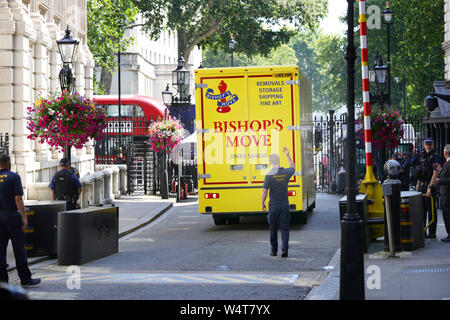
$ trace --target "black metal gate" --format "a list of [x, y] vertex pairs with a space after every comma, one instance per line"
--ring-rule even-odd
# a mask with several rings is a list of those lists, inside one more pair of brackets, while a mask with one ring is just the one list
[[[157, 118], [141, 117], [122, 117], [119, 122], [119, 117], [110, 117], [108, 120], [108, 126], [104, 131], [105, 137], [102, 141], [97, 141], [95, 147], [95, 163], [100, 165], [117, 164], [127, 164], [127, 193], [132, 194], [136, 192], [148, 194], [153, 193], [154, 195], [159, 188], [158, 181], [158, 171], [157, 169], [158, 161], [154, 151], [149, 144], [147, 132], [150, 125]], [[117, 130], [120, 125], [121, 131]]]
[[[336, 116], [331, 109], [327, 116], [315, 117], [313, 121], [314, 125], [314, 163], [316, 182], [316, 188], [317, 192], [344, 194], [345, 190], [346, 140], [347, 118], [346, 114]], [[399, 147], [393, 150], [373, 150], [374, 174], [381, 182], [384, 178], [383, 167], [384, 162], [395, 155], [400, 158], [402, 151], [411, 156], [423, 148], [423, 140], [428, 135], [433, 136], [425, 126], [422, 117], [418, 116], [407, 117], [405, 122], [403, 139]], [[365, 148], [364, 137], [357, 131], [356, 138], [356, 155], [357, 175], [356, 179], [360, 181], [364, 179], [366, 170], [365, 157]]]
[[156, 154], [147, 142], [146, 140], [141, 142], [132, 142], [127, 148], [125, 157], [127, 161], [127, 189], [128, 194], [132, 194], [136, 192], [148, 194], [150, 193], [155, 194], [159, 187], [157, 181], [159, 181], [159, 177], [157, 177], [157, 169], [158, 163]]
[[344, 169], [344, 145], [346, 125], [346, 113], [339, 116], [334, 115], [334, 110], [330, 110], [329, 115], [314, 118], [314, 159], [314, 163], [316, 183], [316, 188], [317, 192], [336, 193], [341, 186], [341, 183], [338, 184], [338, 179]]

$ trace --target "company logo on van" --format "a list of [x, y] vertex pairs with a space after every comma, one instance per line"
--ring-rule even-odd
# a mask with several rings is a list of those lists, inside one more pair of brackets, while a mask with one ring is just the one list
[[222, 113], [227, 113], [232, 110], [230, 106], [235, 103], [239, 100], [238, 96], [236, 94], [232, 94], [229, 90], [227, 92], [227, 85], [223, 80], [219, 83], [218, 87], [220, 94], [215, 95], [213, 89], [207, 89], [206, 96], [206, 98], [213, 100], [218, 100], [217, 105], [218, 105], [217, 112]]

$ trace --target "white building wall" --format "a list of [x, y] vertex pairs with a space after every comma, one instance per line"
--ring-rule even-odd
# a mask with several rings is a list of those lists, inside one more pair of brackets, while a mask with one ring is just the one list
[[[152, 97], [159, 100], [162, 100], [161, 92], [165, 89], [167, 83], [171, 84], [172, 80], [172, 71], [177, 67], [178, 53], [177, 39], [176, 32], [170, 31], [166, 31], [162, 32], [158, 40], [150, 40], [140, 27], [127, 30], [127, 36], [133, 36], [135, 40], [127, 51], [121, 54], [121, 94], [144, 95]], [[186, 66], [187, 69], [193, 70], [201, 64], [202, 53], [197, 47], [190, 55], [189, 62]], [[118, 94], [118, 81], [117, 72], [113, 75], [110, 95]], [[194, 87], [192, 84], [191, 89], [192, 100], [194, 98]], [[193, 72], [191, 75], [191, 83], [193, 83]], [[137, 19], [136, 24], [141, 23], [140, 19]], [[175, 93], [175, 88], [170, 89]]]
[[[29, 133], [26, 128], [27, 107], [31, 106], [37, 97], [60, 91], [58, 76], [61, 65], [56, 40], [62, 38], [67, 24], [69, 24], [74, 38], [80, 40], [78, 56], [74, 66], [74, 72], [76, 76], [77, 91], [89, 97], [92, 95], [92, 70], [94, 63], [86, 41], [87, 27], [86, 16], [87, 4], [86, 0], [0, 0], [0, 132], [10, 133], [10, 152], [13, 162], [13, 169], [20, 174], [25, 190], [28, 183], [48, 182], [57, 169], [62, 154], [50, 149], [48, 145], [26, 139]], [[94, 172], [94, 165], [92, 148], [90, 145], [83, 149], [76, 151], [72, 148], [72, 162], [82, 175]]]
[[444, 29], [445, 31], [443, 47], [445, 51], [445, 79], [446, 81], [450, 81], [450, 0], [445, 0], [444, 9]]

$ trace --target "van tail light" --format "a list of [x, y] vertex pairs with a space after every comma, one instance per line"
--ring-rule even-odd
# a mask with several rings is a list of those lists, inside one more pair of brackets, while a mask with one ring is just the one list
[[205, 193], [204, 197], [206, 198], [204, 199], [218, 199], [219, 197], [219, 193]]
[[292, 190], [288, 191], [288, 196], [296, 196], [296, 192], [297, 191]]

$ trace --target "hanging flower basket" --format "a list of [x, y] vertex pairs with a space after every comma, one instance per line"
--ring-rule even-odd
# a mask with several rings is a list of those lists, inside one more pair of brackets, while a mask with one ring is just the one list
[[178, 120], [169, 116], [167, 119], [158, 121], [152, 122], [148, 129], [149, 141], [152, 148], [157, 153], [161, 152], [170, 153], [175, 146], [182, 141], [184, 135], [184, 131], [182, 123]]
[[[395, 149], [400, 143], [404, 133], [404, 130], [403, 126], [404, 122], [399, 112], [391, 109], [382, 109], [378, 107], [374, 107], [371, 112], [372, 145], [374, 149]], [[364, 139], [364, 129], [360, 131], [362, 141]]]
[[50, 147], [53, 147], [60, 152], [63, 152], [66, 146], [73, 146], [78, 149], [82, 149], [84, 145], [90, 139], [101, 140], [103, 137], [103, 131], [107, 126], [105, 110], [97, 105], [91, 100], [81, 96], [77, 93], [72, 95], [64, 89], [61, 95], [45, 98], [38, 98], [32, 106], [27, 108], [28, 116], [27, 129], [31, 132], [27, 137], [32, 140], [37, 140], [41, 143], [47, 142]]

